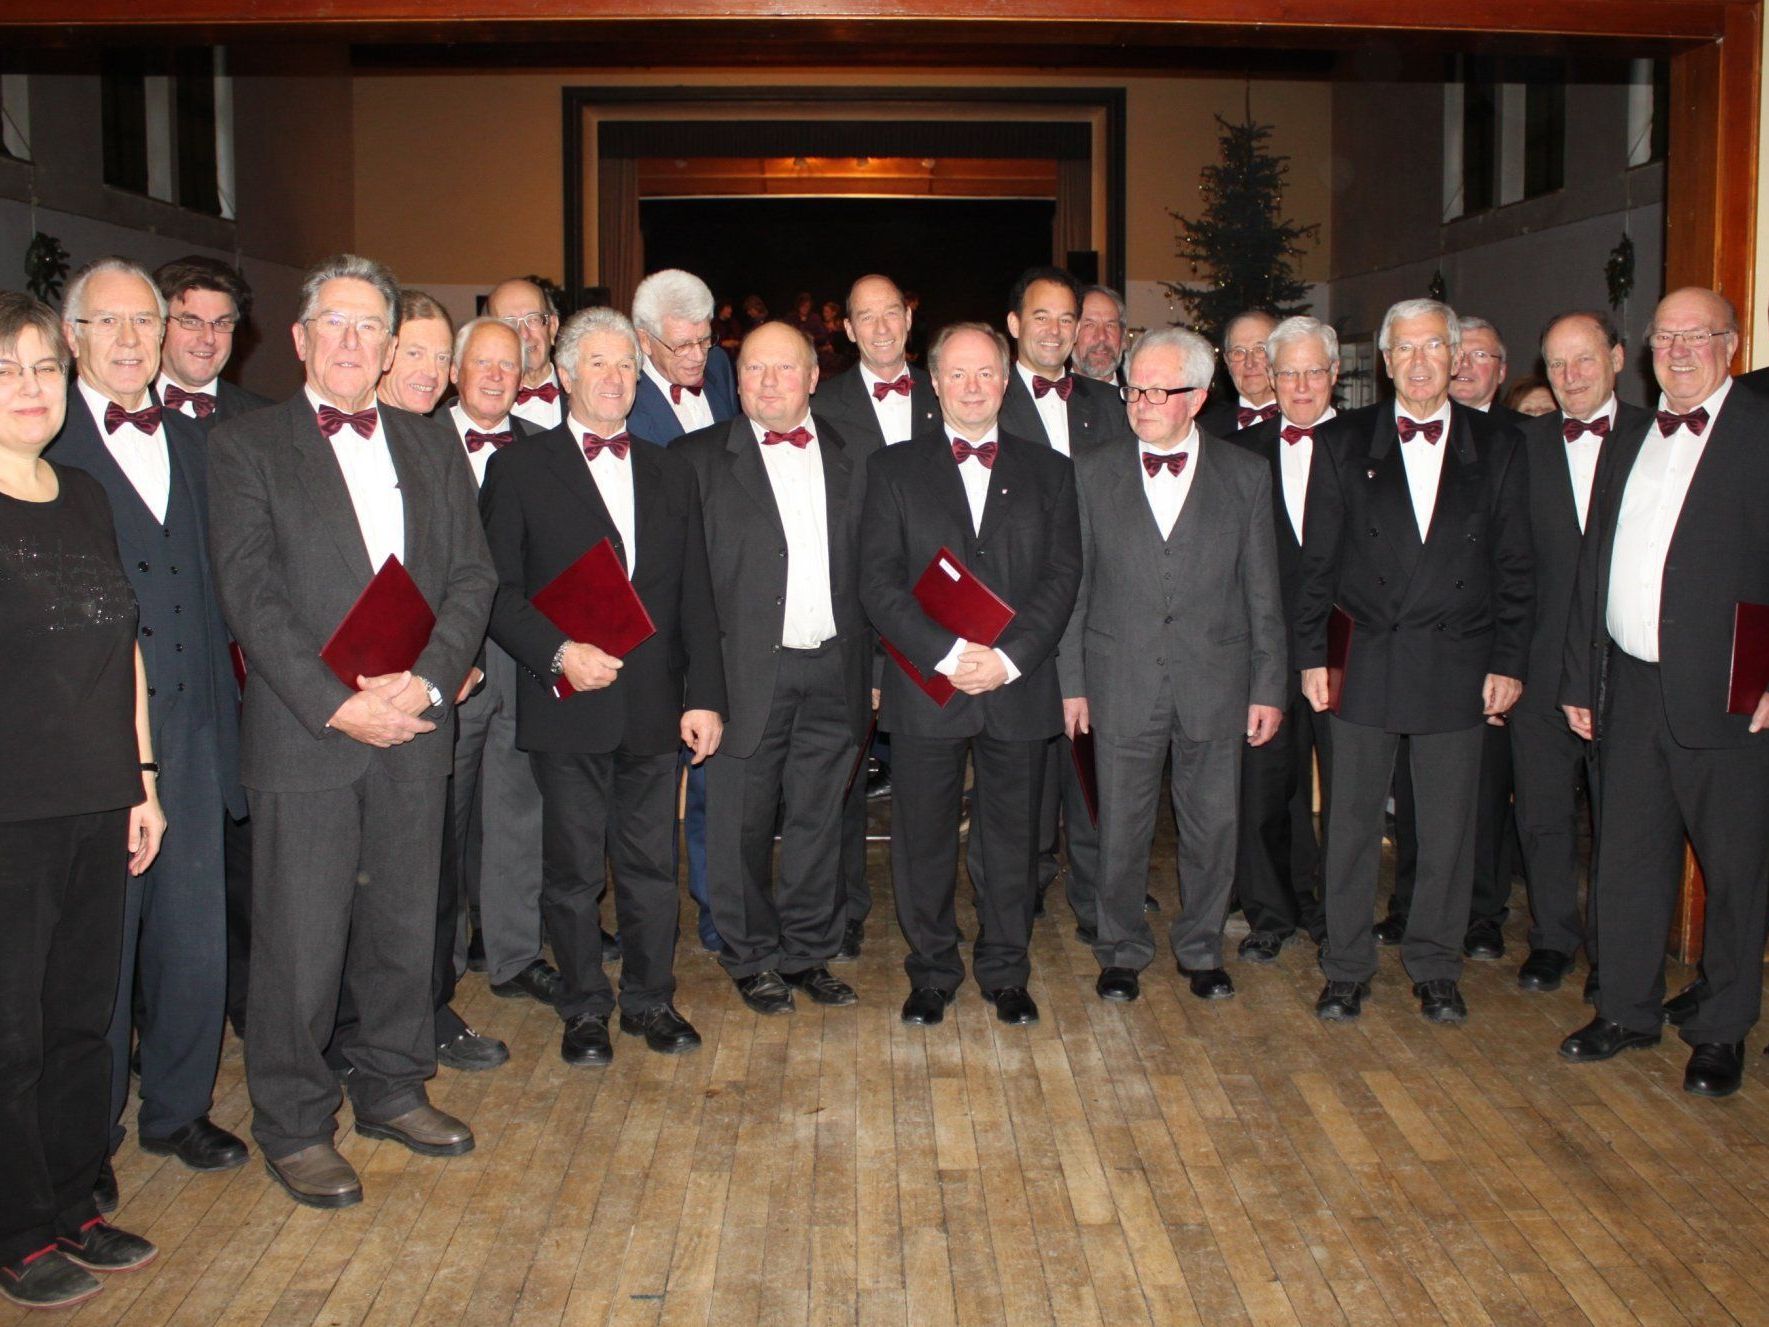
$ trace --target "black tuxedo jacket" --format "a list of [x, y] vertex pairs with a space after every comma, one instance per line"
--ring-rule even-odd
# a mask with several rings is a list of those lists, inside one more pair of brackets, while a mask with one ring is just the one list
[[1484, 679], [1489, 672], [1527, 682], [1535, 590], [1529, 525], [1527, 460], [1518, 434], [1481, 413], [1454, 404], [1447, 434], [1436, 445], [1447, 448], [1428, 537], [1420, 541], [1390, 401], [1337, 416], [1317, 431], [1308, 492], [1295, 630], [1296, 667], [1326, 666], [1329, 614], [1336, 603], [1355, 621], [1339, 716], [1347, 721], [1399, 733], [1433, 733], [1469, 728], [1482, 722]]
[[[889, 443], [903, 442], [908, 438], [886, 439], [880, 427], [872, 396], [862, 376], [861, 368], [857, 365], [820, 383], [813, 402], [816, 412], [834, 425], [851, 446], [864, 445], [868, 452]], [[911, 437], [938, 427], [941, 418], [939, 406], [927, 370], [911, 364], [907, 370], [911, 377]]]
[[[672, 442], [670, 451], [687, 459], [698, 475], [729, 710], [720, 752], [738, 757], [752, 755], [762, 735], [774, 696], [784, 623], [789, 551], [779, 511], [750, 420], [740, 415]], [[856, 744], [863, 738], [868, 723], [867, 666], [872, 646], [857, 592], [859, 490], [865, 479], [864, 460], [829, 421], [813, 411], [812, 422], [822, 463], [827, 516], [831, 601], [843, 667], [849, 724]]]
[[[1660, 671], [1670, 732], [1679, 745], [1692, 748], [1728, 748], [1769, 741], [1769, 735], [1748, 733], [1749, 717], [1727, 714], [1735, 605], [1740, 601], [1769, 604], [1769, 523], [1761, 507], [1769, 487], [1769, 398], [1736, 383], [1715, 417], [1678, 518], [1666, 556], [1660, 611]], [[1562, 703], [1596, 709], [1601, 720], [1606, 664], [1612, 644], [1605, 622], [1618, 513], [1631, 472], [1655, 420], [1650, 413], [1632, 427], [1607, 438], [1599, 462], [1573, 596], [1567, 635]]]
[[968, 502], [947, 437], [930, 435], [876, 452], [869, 461], [862, 532], [861, 596], [874, 628], [927, 676], [951, 649], [956, 639], [926, 616], [912, 594], [913, 586], [942, 547], [950, 549], [1017, 614], [997, 643], [1021, 671], [1020, 679], [978, 697], [956, 694], [943, 709], [935, 704], [892, 662], [883, 669], [882, 721], [892, 732], [929, 737], [989, 736], [1011, 741], [1055, 737], [1062, 729], [1061, 698], [1055, 655], [1074, 605], [1083, 567], [1073, 464], [1051, 448], [1016, 437], [1003, 428], [980, 531], [973, 532]]
[[[1270, 474], [1272, 518], [1283, 613], [1287, 630], [1293, 629], [1300, 590], [1301, 544], [1296, 536], [1285, 501], [1280, 460], [1283, 443], [1280, 435], [1281, 415], [1244, 430], [1229, 432], [1224, 440], [1252, 452], [1266, 462]], [[1300, 693], [1300, 674], [1292, 667], [1287, 672], [1287, 701]], [[1288, 642], [1293, 657], [1295, 650], [1293, 642]], [[1209, 432], [1199, 423], [1200, 431]]]
[[[271, 400], [225, 379], [217, 379], [213, 385], [217, 406], [215, 411], [205, 419], [196, 419], [168, 409], [168, 413], [179, 413], [188, 422], [196, 426], [204, 437], [220, 424], [249, 412], [272, 404]], [[153, 394], [156, 402], [160, 401], [157, 384]]]
[[[1544, 717], [1559, 717], [1558, 698], [1566, 645], [1568, 620], [1582, 541], [1562, 428], [1565, 416], [1558, 410], [1527, 420], [1520, 430], [1529, 462], [1530, 518], [1536, 573], [1536, 608], [1530, 658], [1530, 682], [1518, 707]], [[1642, 428], [1652, 413], [1618, 399], [1614, 431], [1599, 450], [1599, 462], [1616, 437]]]
[[[1239, 396], [1233, 396], [1229, 399], [1209, 401], [1196, 418], [1196, 423], [1204, 432], [1217, 437], [1233, 440], [1241, 430], [1239, 422]], [[1272, 423], [1268, 419], [1262, 423]]]
[[641, 755], [667, 754], [680, 744], [679, 722], [684, 709], [726, 710], [698, 486], [694, 471], [662, 447], [634, 438], [629, 455], [634, 488], [637, 553], [632, 585], [658, 630], [626, 656], [614, 684], [559, 700], [552, 693], [552, 660], [568, 636], [531, 605], [530, 598], [605, 537], [626, 563], [628, 552], [588, 467], [569, 418], [565, 425], [520, 439], [498, 451], [489, 464], [478, 501], [499, 582], [490, 621], [490, 636], [522, 666], [517, 695], [517, 744], [524, 750], [601, 755], [619, 748]]
[[[1122, 402], [1115, 388], [1080, 375], [1071, 375], [1075, 384], [1067, 403], [1070, 451], [1079, 451], [1094, 443], [1129, 431]], [[1007, 374], [1007, 387], [999, 417], [999, 430], [1005, 435], [1050, 445], [1050, 440], [1032, 394], [1024, 382], [1017, 365], [1010, 365]]]

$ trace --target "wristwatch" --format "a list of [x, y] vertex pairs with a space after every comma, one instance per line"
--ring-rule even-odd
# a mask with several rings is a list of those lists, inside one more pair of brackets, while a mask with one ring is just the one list
[[434, 709], [443, 707], [443, 695], [436, 685], [420, 675], [417, 679], [424, 685], [430, 707]]
[[566, 652], [572, 641], [568, 640], [560, 644], [556, 651], [551, 664], [551, 672], [555, 675], [562, 675], [564, 670]]

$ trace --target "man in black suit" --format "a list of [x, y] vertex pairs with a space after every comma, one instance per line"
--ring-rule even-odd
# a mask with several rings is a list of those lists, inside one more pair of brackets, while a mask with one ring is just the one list
[[1120, 368], [1127, 329], [1127, 310], [1122, 296], [1104, 285], [1092, 285], [1083, 290], [1075, 344], [1071, 358], [1074, 373], [1113, 387], [1122, 386], [1123, 378]]
[[[942, 708], [894, 662], [884, 670], [882, 711], [892, 724], [895, 785], [892, 825], [892, 870], [898, 918], [910, 949], [905, 964], [912, 990], [902, 1009], [903, 1022], [938, 1024], [964, 976], [954, 910], [954, 882], [966, 755], [974, 770], [970, 836], [987, 871], [976, 885], [978, 922], [971, 963], [978, 984], [1004, 1024], [1034, 1023], [1039, 1011], [1029, 992], [1029, 942], [1036, 891], [1038, 817], [1048, 747], [1063, 725], [1055, 656], [1082, 574], [1073, 466], [1053, 449], [1012, 435], [997, 424], [1007, 383], [1013, 375], [1004, 338], [983, 324], [955, 324], [940, 331], [928, 356], [945, 423], [942, 432], [874, 453], [868, 468], [862, 542], [862, 598], [874, 628], [926, 678], [945, 674], [957, 691]], [[953, 636], [924, 613], [912, 588], [942, 549], [952, 552], [1016, 613], [993, 648]]]
[[1198, 415], [1199, 425], [1210, 435], [1228, 438], [1238, 431], [1276, 417], [1280, 410], [1271, 377], [1266, 342], [1279, 319], [1262, 310], [1249, 310], [1234, 316], [1223, 329], [1222, 360], [1235, 393], [1235, 401], [1221, 400], [1213, 402]]
[[1567, 727], [1552, 683], [1562, 669], [1573, 588], [1595, 475], [1610, 435], [1643, 431], [1651, 413], [1616, 398], [1615, 382], [1626, 361], [1620, 333], [1606, 312], [1573, 312], [1552, 319], [1542, 337], [1541, 352], [1559, 410], [1525, 422], [1521, 429], [1529, 456], [1531, 526], [1537, 578], [1537, 606], [1529, 669], [1533, 682], [1508, 720], [1515, 775], [1515, 811], [1530, 902], [1529, 953], [1517, 977], [1524, 990], [1556, 990], [1583, 946], [1595, 979], [1598, 947], [1579, 900], [1577, 791], [1582, 780], [1593, 809], [1597, 804], [1595, 766], [1590, 745]]
[[1744, 1040], [1760, 1014], [1769, 846], [1769, 691], [1758, 697], [1751, 713], [1728, 713], [1736, 607], [1769, 604], [1769, 526], [1761, 507], [1769, 482], [1769, 402], [1728, 376], [1737, 341], [1735, 309], [1712, 290], [1686, 288], [1669, 293], [1657, 307], [1648, 336], [1661, 395], [1656, 419], [1610, 436], [1599, 461], [1571, 606], [1561, 699], [1575, 733], [1597, 742], [1599, 766], [1595, 903], [1602, 971], [1596, 1018], [1561, 1043], [1563, 1057], [1594, 1061], [1659, 1040], [1667, 928], [1681, 882], [1685, 836], [1692, 842], [1706, 881], [1705, 996], [1679, 1030], [1692, 1049], [1683, 1089], [1704, 1096], [1727, 1096], [1742, 1084]]
[[[226, 995], [223, 824], [246, 810], [238, 773], [237, 698], [206, 548], [206, 468], [201, 429], [183, 415], [154, 404], [149, 389], [157, 376], [165, 303], [145, 271], [121, 259], [102, 259], [84, 269], [68, 284], [62, 331], [76, 361], [65, 424], [49, 455], [55, 462], [86, 470], [105, 488], [114, 515], [119, 552], [140, 606], [140, 635], [161, 802], [181, 824], [147, 872], [128, 878], [117, 997], [108, 1034], [111, 1057], [111, 1153], [121, 1146], [133, 1032], [138, 1032], [141, 1054], [139, 1137], [145, 1151], [175, 1156], [195, 1170], [219, 1170], [244, 1164], [245, 1144], [208, 1119], [218, 1062]], [[106, 1211], [116, 1204], [115, 1180], [107, 1160], [100, 1174], [98, 1196]], [[138, 978], [142, 997], [138, 1027], [134, 996]]]
[[531, 278], [517, 277], [501, 281], [486, 297], [484, 313], [509, 325], [522, 338], [525, 370], [511, 412], [542, 429], [554, 428], [564, 421], [567, 405], [564, 389], [552, 363], [553, 345], [561, 323], [552, 296]]
[[1515, 432], [1451, 401], [1447, 390], [1459, 346], [1454, 312], [1436, 300], [1407, 300], [1388, 309], [1378, 339], [1397, 398], [1337, 418], [1319, 430], [1310, 474], [1295, 636], [1304, 693], [1317, 712], [1329, 709], [1329, 618], [1336, 607], [1352, 620], [1341, 693], [1331, 719], [1332, 791], [1326, 836], [1325, 891], [1328, 944], [1320, 963], [1328, 979], [1315, 1008], [1322, 1019], [1357, 1018], [1377, 965], [1372, 916], [1386, 800], [1400, 737], [1407, 736], [1414, 779], [1433, 791], [1419, 806], [1419, 879], [1401, 955], [1426, 1019], [1460, 1023], [1467, 1013], [1458, 985], [1472, 881], [1476, 799], [1485, 727], [1515, 706], [1526, 674], [1534, 592], [1528, 521], [1527, 463]]
[[[677, 900], [674, 863], [674, 790], [677, 746], [686, 743], [698, 764], [719, 746], [725, 695], [696, 477], [679, 455], [629, 435], [626, 426], [639, 373], [639, 343], [626, 317], [600, 307], [573, 315], [558, 338], [556, 363], [571, 400], [567, 425], [501, 450], [488, 467], [480, 502], [500, 580], [491, 634], [524, 670], [517, 682], [517, 743], [529, 753], [542, 801], [544, 876], [540, 906], [560, 969], [556, 1006], [565, 1024], [560, 1054], [571, 1065], [603, 1065], [613, 1057], [607, 1022], [616, 1002], [603, 968], [599, 911], [606, 861], [612, 862], [622, 951], [620, 1028], [662, 1054], [692, 1050], [700, 1036], [673, 1006]], [[574, 641], [532, 605], [532, 597], [604, 539], [613, 545], [657, 631], [620, 658], [587, 641]], [[561, 677], [576, 690], [561, 701], [553, 689]]]
[[[867, 728], [870, 639], [857, 592], [857, 524], [862, 469], [836, 430], [809, 410], [817, 373], [815, 351], [803, 332], [772, 321], [745, 336], [736, 365], [742, 416], [686, 436], [673, 446], [698, 472], [729, 706], [727, 730], [707, 769], [708, 881], [715, 923], [727, 950], [721, 961], [748, 1007], [766, 1015], [790, 1012], [795, 989], [822, 1005], [852, 1005], [856, 993], [827, 970], [842, 940], [845, 899], [840, 866], [843, 788]], [[781, 827], [779, 873], [772, 868], [776, 819]]]
[[[441, 425], [375, 402], [375, 386], [391, 355], [398, 308], [398, 284], [380, 263], [340, 254], [307, 273], [292, 334], [307, 382], [290, 400], [220, 426], [210, 437], [212, 547], [221, 606], [248, 662], [240, 757], [254, 822], [254, 909], [246, 1065], [256, 1136], [273, 1177], [299, 1203], [326, 1208], [360, 1202], [361, 1182], [332, 1144], [339, 1087], [324, 1058], [342, 985], [348, 983], [360, 1016], [347, 1052], [356, 1130], [427, 1155], [457, 1155], [473, 1148], [471, 1128], [428, 1104], [423, 1084], [436, 1066], [432, 1001], [433, 927], [413, 922], [434, 917], [446, 786], [452, 760], [453, 707], [469, 680], [496, 584], [461, 450]], [[341, 682], [319, 652], [381, 565], [398, 557], [436, 618], [411, 670]]]
[[[1240, 819], [1234, 892], [1251, 928], [1237, 949], [1242, 960], [1257, 963], [1275, 962], [1286, 939], [1301, 930], [1319, 943], [1325, 940], [1325, 919], [1320, 896], [1321, 859], [1314, 810], [1316, 756], [1319, 752], [1324, 811], [1330, 771], [1330, 731], [1326, 716], [1316, 714], [1302, 694], [1298, 672], [1288, 670], [1283, 724], [1273, 741], [1248, 748], [1242, 756]], [[1278, 323], [1267, 340], [1267, 358], [1281, 414], [1232, 434], [1232, 440], [1263, 458], [1270, 469], [1273, 530], [1286, 625], [1295, 621], [1307, 491], [1317, 431], [1338, 415], [1332, 401], [1340, 364], [1338, 336], [1330, 325], [1304, 315]]]

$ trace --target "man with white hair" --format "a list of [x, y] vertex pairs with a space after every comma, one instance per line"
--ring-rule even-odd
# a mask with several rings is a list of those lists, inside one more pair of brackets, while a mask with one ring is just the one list
[[[1326, 837], [1325, 898], [1328, 941], [1320, 963], [1328, 980], [1315, 1006], [1318, 1017], [1338, 1021], [1358, 1017], [1378, 960], [1371, 922], [1386, 801], [1400, 737], [1407, 736], [1412, 777], [1431, 793], [1418, 804], [1419, 860], [1415, 897], [1400, 950], [1424, 1016], [1434, 1022], [1462, 1022], [1468, 1013], [1458, 985], [1472, 884], [1477, 789], [1485, 730], [1516, 705], [1527, 670], [1535, 592], [1529, 523], [1526, 457], [1516, 432], [1450, 399], [1449, 384], [1460, 346], [1455, 312], [1439, 301], [1419, 299], [1397, 303], [1384, 316], [1378, 342], [1397, 397], [1333, 419], [1317, 433], [1310, 476], [1294, 637], [1304, 693], [1317, 713], [1331, 709], [1332, 792]], [[1330, 659], [1330, 618], [1336, 608], [1351, 619], [1346, 656]], [[1344, 666], [1339, 695], [1330, 694], [1329, 665]]]
[[1172, 761], [1171, 795], [1177, 819], [1180, 908], [1169, 937], [1182, 976], [1197, 999], [1226, 999], [1235, 991], [1222, 963], [1222, 933], [1235, 874], [1239, 779], [1243, 746], [1263, 747], [1278, 733], [1287, 689], [1287, 644], [1272, 524], [1271, 478], [1258, 457], [1199, 431], [1193, 419], [1206, 400], [1215, 356], [1202, 336], [1166, 327], [1143, 335], [1130, 352], [1122, 394], [1133, 438], [1115, 437], [1074, 454], [1083, 562], [1081, 585], [1058, 654], [1066, 731], [1094, 734], [1100, 818], [1096, 990], [1102, 999], [1127, 1002], [1139, 997], [1139, 973], [1156, 954], [1143, 906], [1163, 765]]
[[502, 280], [487, 297], [484, 312], [516, 330], [523, 344], [524, 372], [512, 410], [518, 416], [544, 429], [558, 426], [566, 416], [565, 389], [552, 364], [552, 348], [560, 325], [557, 308], [549, 293], [533, 278], [521, 277]]

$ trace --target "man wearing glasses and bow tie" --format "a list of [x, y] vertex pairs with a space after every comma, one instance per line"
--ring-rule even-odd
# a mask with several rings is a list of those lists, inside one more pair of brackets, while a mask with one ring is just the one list
[[550, 296], [533, 279], [513, 277], [498, 284], [486, 298], [484, 312], [516, 330], [523, 345], [525, 371], [512, 408], [513, 413], [544, 430], [557, 427], [566, 416], [565, 391], [553, 367], [552, 350], [560, 325], [557, 310]]
[[1317, 431], [1309, 481], [1294, 641], [1304, 694], [1317, 713], [1329, 709], [1329, 619], [1337, 607], [1352, 620], [1341, 691], [1331, 719], [1332, 776], [1324, 877], [1328, 943], [1320, 962], [1327, 979], [1315, 1010], [1325, 1020], [1358, 1018], [1378, 962], [1372, 917], [1386, 801], [1400, 736], [1408, 736], [1410, 769], [1419, 795], [1417, 884], [1400, 955], [1425, 1018], [1458, 1023], [1468, 1015], [1459, 984], [1473, 875], [1476, 798], [1485, 725], [1501, 721], [1521, 695], [1527, 670], [1534, 601], [1526, 458], [1516, 431], [1450, 399], [1449, 382], [1460, 349], [1456, 314], [1441, 302], [1419, 299], [1394, 304], [1383, 318], [1378, 342], [1397, 397], [1335, 418]]
[[235, 269], [217, 260], [196, 254], [162, 265], [154, 274], [154, 280], [169, 307], [156, 392], [164, 405], [197, 420], [205, 434], [216, 425], [245, 412], [270, 404], [270, 400], [220, 377], [235, 348], [235, 336], [251, 314], [252, 289]]
[[1217, 400], [1206, 406], [1198, 415], [1198, 423], [1208, 435], [1229, 438], [1236, 432], [1277, 417], [1279, 410], [1266, 342], [1279, 320], [1263, 310], [1249, 310], [1232, 317], [1223, 330], [1221, 357], [1235, 392], [1235, 401]]

